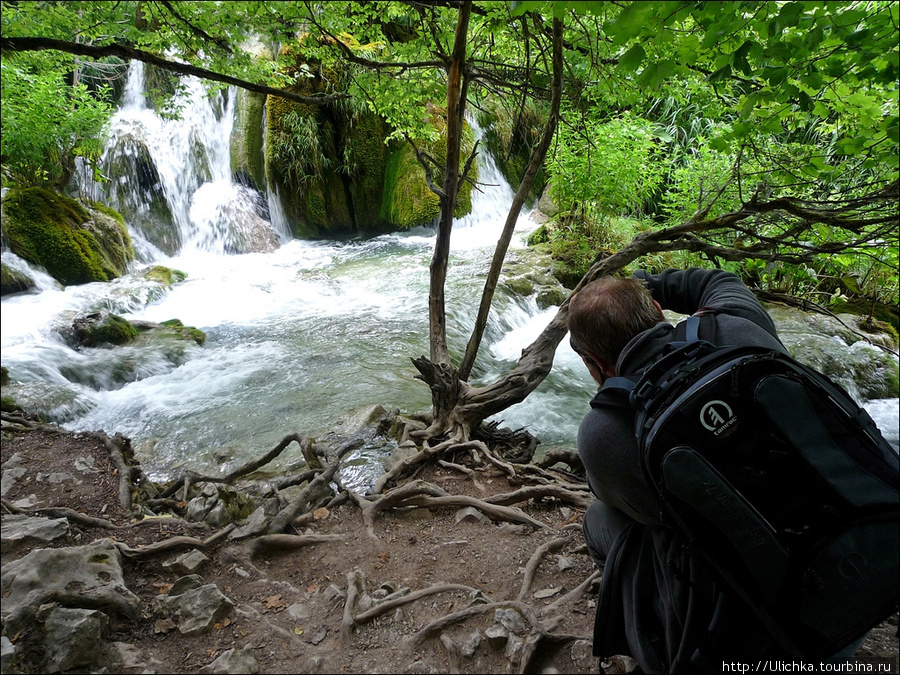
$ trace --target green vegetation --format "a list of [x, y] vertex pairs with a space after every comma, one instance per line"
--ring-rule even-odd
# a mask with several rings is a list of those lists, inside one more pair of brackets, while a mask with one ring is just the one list
[[161, 325], [168, 329], [163, 335], [180, 339], [192, 340], [202, 346], [205, 342], [207, 338], [205, 333], [198, 328], [185, 326], [179, 319], [170, 319], [161, 323]]
[[183, 281], [188, 277], [185, 273], [179, 270], [172, 269], [164, 266], [157, 265], [146, 269], [143, 273], [144, 278], [164, 285], [170, 288], [176, 284]]

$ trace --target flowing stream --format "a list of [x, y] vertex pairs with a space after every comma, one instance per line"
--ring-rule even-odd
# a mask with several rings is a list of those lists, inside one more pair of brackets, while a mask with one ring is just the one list
[[[109, 173], [108, 185], [82, 184], [92, 197], [138, 216], [153, 209], [152, 199], [164, 199], [170, 214], [171, 237], [164, 241], [128, 220], [139, 259], [132, 274], [111, 282], [59, 288], [51, 279], [4, 249], [3, 261], [36, 277], [38, 290], [2, 299], [2, 364], [9, 369], [15, 396], [70, 429], [118, 432], [132, 438], [146, 473], [159, 480], [184, 467], [205, 473], [227, 470], [267, 451], [289, 432], [316, 436], [338, 428], [350, 415], [375, 403], [413, 413], [431, 406], [428, 389], [415, 375], [410, 359], [428, 353], [428, 270], [434, 242], [434, 229], [336, 241], [291, 240], [274, 195], [260, 196], [230, 180], [229, 147], [235, 94], [207, 98], [200, 82], [189, 80], [180, 100], [182, 121], [163, 119], [144, 104], [142, 68], [133, 66], [126, 95], [110, 126], [105, 165], [110, 172], [118, 160], [150, 155], [156, 176]], [[455, 222], [447, 292], [448, 334], [452, 352], [460, 355], [471, 330], [484, 278], [513, 193], [488, 155], [480, 155], [481, 192], [473, 192], [473, 213]], [[543, 441], [541, 447], [570, 446], [595, 386], [565, 341], [558, 350], [552, 373], [530, 398], [498, 416], [510, 428], [526, 427]], [[103, 308], [133, 320], [161, 321], [176, 318], [207, 333], [206, 343], [175, 354], [142, 346], [73, 350], [59, 335], [58, 328], [80, 311]], [[485, 383], [506, 372], [557, 311], [539, 309], [534, 299], [498, 293], [473, 380]], [[235, 235], [246, 231], [249, 223], [282, 245], [270, 252], [233, 255]], [[895, 447], [898, 440], [897, 399], [878, 399], [865, 404]], [[363, 447], [352, 460], [349, 481], [365, 482], [389, 447]], [[167, 292], [138, 273], [153, 263], [184, 271], [188, 278]], [[526, 213], [519, 219], [512, 254], [536, 224]], [[282, 467], [301, 461], [296, 445], [281, 460]]]

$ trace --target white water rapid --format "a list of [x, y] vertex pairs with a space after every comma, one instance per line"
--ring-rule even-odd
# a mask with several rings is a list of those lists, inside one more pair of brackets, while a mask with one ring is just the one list
[[[39, 282], [37, 290], [2, 299], [2, 352], [16, 398], [71, 430], [102, 430], [131, 437], [146, 473], [159, 480], [184, 467], [204, 473], [226, 471], [267, 451], [289, 432], [317, 436], [338, 427], [349, 414], [375, 403], [412, 412], [430, 407], [428, 387], [416, 379], [410, 359], [428, 353], [428, 269], [434, 242], [433, 229], [340, 241], [304, 241], [289, 239], [275, 194], [262, 197], [230, 180], [229, 149], [235, 94], [206, 97], [202, 84], [189, 78], [179, 99], [182, 120], [164, 119], [144, 103], [142, 69], [133, 66], [123, 104], [111, 123], [103, 167], [110, 180], [103, 188], [85, 181], [81, 190], [126, 212], [139, 258], [134, 273], [112, 282], [62, 288], [5, 249], [2, 261], [30, 272]], [[447, 294], [449, 339], [454, 352], [461, 353], [471, 330], [483, 280], [513, 194], [490, 157], [482, 153], [479, 167], [482, 192], [473, 192], [473, 213], [454, 224]], [[580, 361], [563, 341], [552, 373], [530, 398], [499, 416], [509, 428], [527, 427], [546, 447], [574, 444], [575, 431], [595, 389]], [[58, 328], [80, 311], [103, 308], [131, 319], [157, 322], [176, 318], [207, 333], [207, 342], [178, 355], [133, 346], [73, 350], [59, 335]], [[474, 377], [484, 383], [508, 370], [557, 310], [539, 310], [534, 298], [516, 298], [499, 293]], [[152, 263], [184, 271], [188, 279], [165, 293], [138, 273]], [[873, 401], [870, 408], [883, 430], [897, 444], [897, 400]], [[264, 253], [232, 254], [247, 228], [281, 246]], [[364, 447], [354, 459], [363, 481], [387, 450]], [[519, 249], [536, 223], [524, 214], [512, 246]], [[301, 460], [295, 449], [281, 459], [284, 466]]]

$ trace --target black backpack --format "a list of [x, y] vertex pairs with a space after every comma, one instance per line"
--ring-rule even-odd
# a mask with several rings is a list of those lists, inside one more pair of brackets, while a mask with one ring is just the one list
[[636, 432], [645, 477], [658, 491], [662, 521], [676, 527], [755, 613], [775, 641], [789, 653], [802, 658], [823, 658], [833, 655], [897, 611], [900, 594], [900, 472], [897, 455], [868, 415], [839, 385], [781, 352], [755, 347], [719, 347], [700, 337], [715, 334], [715, 316], [691, 316], [676, 329], [676, 339], [662, 358], [638, 376], [611, 377], [602, 389], [627, 396], [636, 414]]

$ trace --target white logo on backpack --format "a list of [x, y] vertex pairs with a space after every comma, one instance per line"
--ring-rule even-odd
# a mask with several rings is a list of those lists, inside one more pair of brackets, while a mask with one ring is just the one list
[[702, 425], [717, 436], [719, 436], [728, 430], [737, 422], [737, 418], [728, 404], [720, 400], [713, 400], [706, 403], [702, 408], [700, 412], [700, 420]]

